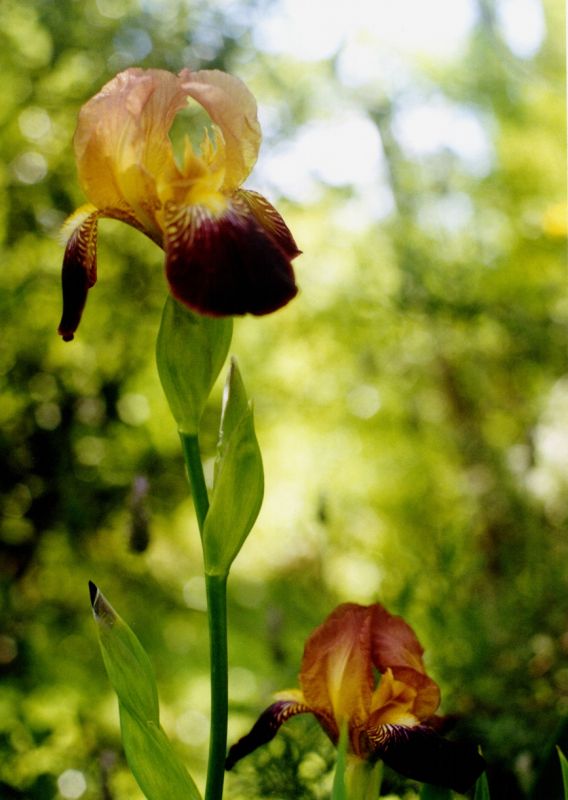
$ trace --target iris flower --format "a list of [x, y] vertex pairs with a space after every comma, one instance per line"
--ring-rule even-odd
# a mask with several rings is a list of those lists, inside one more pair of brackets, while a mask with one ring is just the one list
[[436, 733], [440, 719], [434, 716], [440, 701], [439, 686], [426, 674], [422, 658], [423, 649], [411, 628], [401, 617], [392, 615], [379, 604], [364, 606], [348, 603], [339, 606], [307, 639], [300, 674], [300, 690], [287, 690], [276, 695], [276, 702], [264, 711], [249, 733], [230, 748], [226, 764], [227, 769], [259, 746], [271, 740], [284, 722], [293, 716], [304, 713], [313, 714], [333, 743], [337, 745], [343, 725], [347, 728], [349, 757], [373, 763], [380, 759], [400, 773], [415, 780], [444, 786], [463, 792], [471, 786], [484, 769], [484, 762], [474, 746], [446, 740]]
[[[182, 71], [177, 75], [161, 70], [132, 68], [120, 73], [81, 108], [74, 143], [79, 180], [90, 203], [78, 209], [63, 226], [66, 245], [63, 267], [63, 313], [59, 331], [65, 341], [72, 339], [81, 317], [89, 289], [96, 282], [96, 248], [98, 219], [107, 218], [122, 220], [145, 234], [165, 250], [165, 270], [171, 293], [187, 307], [199, 313], [214, 316], [269, 313], [286, 304], [297, 292], [290, 261], [300, 253], [290, 232], [277, 210], [260, 194], [241, 188], [256, 160], [261, 140], [255, 99], [241, 80], [219, 71]], [[189, 99], [196, 101], [211, 118], [211, 134], [206, 129], [198, 152], [185, 137], [183, 163], [177, 164], [168, 134], [177, 112], [186, 107]]]

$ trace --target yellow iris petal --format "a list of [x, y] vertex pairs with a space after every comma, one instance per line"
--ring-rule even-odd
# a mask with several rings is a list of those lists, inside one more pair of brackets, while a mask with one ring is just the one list
[[253, 95], [240, 79], [216, 70], [207, 70], [195, 72], [184, 70], [179, 74], [184, 90], [204, 108], [222, 133], [225, 144], [225, 174], [222, 188], [224, 192], [231, 193], [241, 186], [252, 170], [257, 158], [261, 140], [261, 132], [257, 117], [256, 102]]
[[160, 70], [129, 69], [119, 74], [82, 108], [74, 140], [75, 151], [80, 181], [89, 200], [99, 208], [131, 208], [142, 225], [156, 238], [158, 234], [154, 211], [159, 203], [156, 190], [156, 176], [160, 175], [162, 181], [173, 180], [179, 175], [168, 135], [175, 113], [188, 102], [176, 75]]

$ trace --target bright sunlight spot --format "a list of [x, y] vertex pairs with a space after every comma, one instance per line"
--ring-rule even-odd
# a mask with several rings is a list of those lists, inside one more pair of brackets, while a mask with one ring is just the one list
[[87, 788], [86, 781], [84, 775], [81, 771], [74, 769], [68, 769], [59, 776], [57, 783], [60, 794], [67, 800], [75, 800], [83, 795]]
[[426, 54], [437, 57], [450, 57], [458, 54], [476, 18], [475, 4], [470, 0], [430, 0], [428, 4], [415, 0], [400, 0], [396, 4], [371, 0], [353, 0], [349, 3], [333, 4], [320, 0], [307, 3], [302, 0], [284, 0], [277, 4], [255, 31], [255, 40], [262, 49], [275, 53], [284, 53], [302, 60], [317, 60], [329, 57], [363, 33], [371, 38], [378, 47]]
[[513, 53], [521, 58], [530, 58], [536, 54], [540, 48], [545, 34], [545, 23], [541, 4], [536, 0], [501, 0], [497, 8], [498, 19], [502, 35]]

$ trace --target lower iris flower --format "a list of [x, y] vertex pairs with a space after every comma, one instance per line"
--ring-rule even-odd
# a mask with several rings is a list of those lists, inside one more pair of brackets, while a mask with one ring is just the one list
[[334, 744], [338, 743], [341, 730], [346, 727], [348, 739], [348, 757], [369, 762], [383, 761], [402, 775], [423, 782], [444, 786], [460, 792], [466, 791], [484, 770], [484, 762], [474, 746], [464, 743], [448, 741], [437, 733], [439, 718], [434, 716], [440, 702], [439, 686], [426, 674], [422, 658], [423, 649], [411, 628], [401, 617], [391, 615], [379, 604], [364, 606], [347, 603], [339, 606], [311, 635], [306, 642], [300, 674], [300, 690], [290, 690], [276, 694], [276, 702], [264, 711], [249, 733], [230, 748], [225, 768], [231, 769], [238, 761], [275, 736], [280, 726], [293, 715], [312, 713]]
[[[163, 70], [130, 68], [119, 74], [81, 108], [74, 144], [80, 183], [90, 203], [78, 209], [67, 221], [63, 229], [66, 245], [63, 267], [63, 312], [59, 332], [65, 341], [73, 338], [81, 318], [88, 291], [96, 281], [96, 247], [98, 219], [107, 218], [122, 220], [145, 234], [165, 250], [165, 270], [171, 293], [187, 307], [199, 313], [214, 316], [269, 313], [285, 305], [297, 292], [291, 260], [300, 254], [291, 233], [277, 210], [261, 194], [241, 188], [256, 160], [261, 140], [254, 97], [241, 80], [219, 71], [182, 71], [178, 76]], [[189, 98], [197, 102], [210, 115], [212, 135], [206, 130], [197, 153], [186, 136], [182, 165], [176, 162], [168, 134], [177, 112], [186, 106]]]

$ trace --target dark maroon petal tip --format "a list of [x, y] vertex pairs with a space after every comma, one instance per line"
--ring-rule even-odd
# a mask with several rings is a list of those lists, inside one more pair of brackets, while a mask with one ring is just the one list
[[72, 233], [67, 243], [64, 256], [62, 274], [63, 314], [57, 331], [64, 341], [71, 341], [79, 325], [86, 302], [89, 289], [96, 283], [96, 250], [97, 222], [100, 212], [96, 211], [87, 217]]
[[259, 223], [244, 203], [235, 203], [220, 217], [215, 218], [197, 208], [166, 208], [166, 271], [172, 294], [181, 302], [194, 311], [211, 316], [226, 316], [247, 314], [262, 315], [270, 313], [286, 305], [298, 292], [289, 257]]
[[293, 716], [311, 711], [305, 706], [294, 701], [280, 700], [268, 707], [260, 716], [251, 731], [230, 747], [225, 764], [225, 769], [229, 772], [237, 762], [274, 738], [282, 724]]
[[383, 734], [374, 754], [379, 757], [390, 767], [401, 774], [414, 780], [447, 788], [463, 794], [474, 784], [485, 768], [485, 762], [474, 745], [468, 743], [448, 741], [426, 726], [409, 727], [397, 726], [388, 726], [388, 730]]

